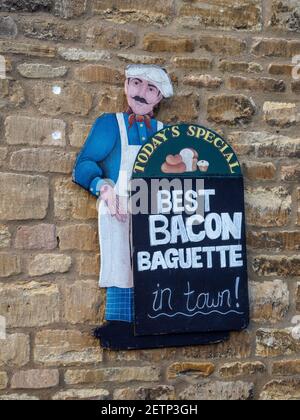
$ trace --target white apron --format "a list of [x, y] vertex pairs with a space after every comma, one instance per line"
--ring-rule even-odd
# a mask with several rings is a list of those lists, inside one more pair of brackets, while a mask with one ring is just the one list
[[[110, 287], [129, 288], [133, 287], [133, 275], [131, 263], [130, 238], [130, 219], [129, 214], [125, 223], [118, 221], [116, 217], [112, 217], [106, 204], [103, 200], [99, 199], [100, 203], [98, 207], [98, 224], [101, 259], [101, 264], [99, 282], [100, 287]], [[128, 198], [128, 189], [129, 183], [132, 173], [133, 166], [141, 145], [129, 145], [126, 125], [123, 113], [117, 113], [116, 115], [119, 127], [121, 143], [121, 156], [120, 171], [117, 183], [114, 188], [123, 203], [123, 207], [127, 208]], [[157, 132], [163, 128], [163, 123], [157, 122]]]

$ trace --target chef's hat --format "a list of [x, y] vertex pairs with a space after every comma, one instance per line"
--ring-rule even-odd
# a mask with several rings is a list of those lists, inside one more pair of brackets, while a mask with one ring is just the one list
[[169, 98], [169, 97], [173, 96], [173, 88], [172, 83], [169, 76], [167, 72], [159, 66], [155, 65], [137, 64], [128, 65], [125, 71], [126, 78], [141, 78], [150, 82], [157, 87], [165, 98]]

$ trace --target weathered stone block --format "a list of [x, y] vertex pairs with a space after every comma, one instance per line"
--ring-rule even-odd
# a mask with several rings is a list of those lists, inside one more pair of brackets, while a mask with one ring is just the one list
[[0, 372], [0, 390], [2, 390], [6, 388], [8, 384], [8, 377], [6, 372]]
[[188, 122], [198, 119], [199, 113], [200, 99], [198, 95], [193, 93], [177, 95], [169, 101], [165, 103], [164, 107], [160, 110], [157, 118], [161, 121], [178, 123], [178, 121], [183, 122]]
[[[293, 93], [298, 94], [300, 93], [300, 81], [298, 80], [294, 80], [296, 81], [292, 81], [291, 88]], [[300, 73], [299, 74], [299, 69], [298, 67], [297, 78]]]
[[53, 116], [59, 116], [63, 113], [74, 115], [85, 116], [89, 113], [92, 107], [92, 96], [81, 84], [58, 82], [56, 83], [39, 83], [34, 86], [31, 96], [34, 103], [42, 114]]
[[195, 47], [194, 46], [194, 42], [189, 38], [177, 38], [172, 36], [160, 35], [156, 33], [149, 33], [145, 35], [143, 42], [143, 49], [150, 52], [154, 52], [158, 53], [165, 52], [181, 53], [188, 52], [193, 52]]
[[54, 67], [50, 65], [35, 63], [23, 63], [19, 65], [18, 66], [17, 68], [22, 77], [34, 79], [47, 78], [57, 78], [62, 77], [67, 74], [68, 69], [64, 66], [60, 67]]
[[300, 373], [300, 360], [298, 359], [296, 360], [290, 360], [278, 361], [273, 363], [272, 372], [275, 375], [286, 376], [299, 375]]
[[59, 173], [63, 173], [70, 174], [75, 162], [76, 154], [50, 149], [38, 149], [22, 149], [12, 153], [10, 160], [10, 168], [14, 170], [21, 171], [39, 172], [43, 173], [46, 172]]
[[[142, 361], [146, 363], [154, 363], [159, 364], [161, 360], [175, 361], [181, 359], [193, 362], [200, 359], [211, 359], [215, 357], [216, 359], [222, 357], [221, 352], [226, 350], [220, 348], [217, 344], [209, 346], [196, 346], [181, 348], [164, 348], [138, 351], [140, 350], [124, 351], [120, 351], [116, 352], [112, 351], [104, 351], [105, 353], [106, 360], [113, 363]], [[233, 342], [232, 345], [227, 348], [228, 352], [234, 351], [233, 348]], [[244, 339], [247, 340], [247, 335]], [[242, 351], [245, 349], [238, 349]]]
[[261, 57], [279, 57], [290, 58], [300, 53], [300, 41], [295, 40], [287, 40], [283, 38], [282, 39], [274, 38], [258, 38], [253, 40], [253, 45], [251, 51], [254, 55]]
[[245, 52], [247, 47], [246, 41], [233, 37], [226, 36], [204, 35], [199, 40], [199, 47], [204, 50], [211, 53], [215, 54], [219, 54], [229, 56], [239, 55]]
[[183, 80], [183, 84], [184, 84], [200, 88], [216, 89], [220, 87], [222, 85], [223, 81], [222, 79], [217, 77], [213, 77], [207, 74], [205, 75], [191, 75], [185, 76]]
[[77, 364], [88, 363], [88, 364], [102, 362], [102, 350], [100, 349], [98, 341], [94, 340], [89, 333], [84, 333], [74, 330], [44, 330], [37, 333], [35, 339], [34, 357], [35, 362], [50, 366]]
[[87, 36], [87, 45], [94, 47], [106, 49], [124, 49], [129, 48], [135, 45], [136, 41], [136, 34], [132, 31], [126, 30], [121, 27], [98, 24], [97, 26], [93, 26], [88, 29]]
[[11, 328], [18, 327], [32, 327], [43, 326], [58, 322], [59, 321], [60, 305], [60, 294], [57, 286], [53, 284], [30, 282], [31, 283], [19, 284], [6, 284], [1, 287], [0, 292], [0, 314], [6, 318], [7, 326]]
[[263, 180], [269, 180], [274, 179], [274, 178], [276, 174], [276, 167], [274, 163], [270, 162], [264, 162], [246, 161], [243, 165], [244, 173], [247, 178], [252, 181]]
[[227, 85], [228, 89], [233, 90], [245, 90], [255, 92], [264, 92], [269, 93], [275, 92], [280, 93], [286, 91], [286, 85], [284, 81], [270, 78], [250, 78], [239, 76], [231, 76], [227, 81]]
[[0, 224], [0, 248], [5, 248], [10, 246], [11, 240], [11, 234], [8, 227], [4, 225]]
[[251, 248], [256, 249], [271, 249], [277, 251], [287, 250], [288, 251], [300, 250], [300, 231], [278, 231], [280, 232], [261, 231], [257, 232], [253, 231], [248, 231], [247, 243]]
[[71, 250], [90, 251], [94, 251], [98, 250], [99, 246], [97, 230], [97, 226], [92, 226], [85, 224], [81, 224], [79, 225], [74, 225], [62, 226], [58, 228], [57, 232], [59, 240], [59, 248], [62, 250]]
[[185, 56], [175, 56], [171, 59], [171, 63], [175, 66], [180, 68], [197, 70], [200, 71], [211, 70], [212, 66], [212, 60], [210, 59]]
[[72, 264], [72, 260], [70, 256], [66, 255], [56, 254], [40, 254], [35, 256], [29, 265], [28, 271], [30, 276], [40, 276], [53, 273], [63, 273], [68, 272]]
[[284, 128], [294, 125], [298, 122], [298, 115], [297, 108], [296, 104], [290, 103], [266, 102], [265, 102], [263, 107], [264, 119], [269, 125], [274, 126], [278, 126]]
[[23, 88], [19, 81], [12, 80], [8, 79], [0, 79], [0, 110], [3, 109], [8, 110], [11, 108], [18, 108], [23, 105], [24, 105], [25, 101], [25, 93]]
[[243, 362], [245, 363], [238, 362], [234, 362], [232, 363], [228, 363], [224, 365], [220, 368], [220, 376], [224, 378], [228, 378], [253, 375], [265, 373], [266, 369], [266, 367], [263, 363], [259, 362]]
[[28, 18], [24, 16], [18, 20], [18, 24], [20, 29], [24, 34], [24, 36], [29, 38], [48, 41], [79, 41], [81, 38], [81, 32], [82, 28], [78, 25], [71, 24], [59, 21], [57, 18], [45, 18], [45, 16], [38, 18], [32, 19], [32, 15]]
[[281, 171], [281, 180], [283, 181], [294, 182], [294, 181], [299, 183], [300, 181], [300, 165], [298, 162], [297, 164], [293, 164], [285, 166], [285, 165], [282, 166]]
[[250, 285], [251, 307], [252, 312], [251, 319], [255, 322], [265, 323], [272, 322], [274, 323], [283, 319], [289, 311], [289, 292], [287, 284], [279, 279], [272, 282], [251, 282]]
[[296, 354], [299, 354], [300, 348], [300, 325], [294, 327], [283, 329], [258, 329], [256, 336], [256, 352], [257, 356], [266, 357], [274, 357], [286, 355], [287, 356]]
[[5, 160], [7, 156], [8, 152], [8, 148], [6, 147], [0, 147], [0, 169], [5, 164]]
[[19, 256], [13, 255], [6, 253], [0, 253], [0, 278], [4, 278], [19, 274], [21, 273], [21, 261]]
[[18, 249], [35, 250], [51, 250], [57, 248], [56, 227], [52, 224], [40, 224], [33, 226], [19, 226], [17, 229], [14, 246]]
[[280, 76], [291, 76], [294, 66], [291, 64], [285, 64], [275, 63], [271, 63], [268, 68], [269, 73], [273, 75]]
[[194, 385], [187, 386], [184, 391], [179, 394], [179, 399], [184, 400], [196, 400], [200, 401], [207, 400], [252, 400], [254, 392], [254, 386], [252, 383], [248, 383], [240, 381], [232, 382], [209, 382], [205, 381], [198, 384]]
[[295, 0], [272, 0], [270, 9], [268, 9], [269, 14], [267, 18], [267, 22], [269, 27], [273, 28], [286, 31], [286, 30], [294, 32], [300, 32], [300, 12], [299, 3]]
[[154, 363], [158, 364], [160, 360], [164, 360], [166, 359], [171, 360], [175, 359], [177, 354], [175, 348], [163, 348], [165, 349], [160, 348], [160, 349], [145, 350], [139, 351], [140, 350], [125, 351], [113, 352], [107, 351], [105, 352], [107, 359], [111, 362], [122, 362], [143, 361], [147, 364]]
[[92, 127], [92, 125], [86, 124], [84, 124], [78, 121], [73, 123], [73, 129], [71, 134], [70, 135], [70, 142], [71, 146], [79, 148], [81, 148], [84, 144]]
[[151, 387], [124, 388], [115, 390], [113, 396], [113, 400], [140, 400], [144, 401], [163, 400], [175, 400], [175, 392], [174, 387], [170, 386], [160, 385], [159, 386]]
[[102, 300], [97, 280], [81, 280], [70, 283], [65, 283], [62, 288], [64, 305], [64, 319], [71, 324], [80, 324], [86, 322], [90, 324], [97, 325], [101, 322], [101, 310], [100, 305]]
[[52, 4], [52, 0], [1, 0], [0, 3], [0, 11], [9, 12], [13, 12], [17, 11], [24, 12], [35, 12], [42, 11], [46, 12], [51, 10]]
[[100, 256], [99, 254], [97, 255], [92, 255], [94, 256], [86, 255], [81, 255], [78, 260], [78, 272], [80, 276], [96, 276], [99, 274], [100, 260]]
[[288, 222], [291, 212], [291, 206], [292, 200], [288, 191], [282, 187], [276, 187], [272, 188], [268, 187], [264, 188], [261, 187], [257, 188], [248, 188], [246, 194], [246, 198], [247, 218], [249, 225], [260, 227], [285, 226]]
[[59, 220], [65, 220], [69, 221], [71, 219], [79, 220], [96, 219], [98, 215], [95, 198], [90, 194], [78, 186], [68, 179], [56, 179], [54, 186], [54, 215]]
[[66, 384], [71, 385], [92, 383], [113, 382], [121, 383], [134, 381], [153, 382], [160, 380], [160, 369], [156, 367], [151, 366], [137, 367], [128, 367], [124, 366], [122, 367], [117, 367], [105, 368], [89, 370], [67, 370], [65, 374], [65, 380]]
[[56, 48], [38, 43], [34, 44], [30, 44], [25, 42], [20, 42], [14, 41], [4, 40], [0, 42], [0, 53], [17, 54], [29, 56], [33, 57], [37, 57], [54, 58], [56, 55]]
[[62, 18], [66, 19], [79, 17], [85, 13], [87, 5], [87, 0], [55, 0], [53, 9], [54, 13], [55, 14]]
[[1, 340], [0, 353], [0, 367], [21, 367], [25, 365], [29, 362], [30, 354], [30, 346], [29, 335], [22, 334], [16, 333], [18, 334], [8, 334], [5, 340]]
[[120, 111], [120, 109], [126, 109], [128, 105], [126, 97], [124, 93], [124, 88], [119, 88], [112, 86], [107, 86], [106, 89], [100, 92], [100, 99], [98, 104], [97, 109], [99, 113], [104, 113], [106, 112], [115, 113]]
[[62, 58], [68, 61], [77, 61], [81, 62], [96, 61], [107, 60], [111, 58], [111, 56], [107, 51], [95, 50], [88, 50], [77, 48], [73, 48], [59, 47], [58, 50], [58, 55]]
[[[179, 353], [180, 357], [187, 359], [211, 359], [216, 359], [233, 358], [242, 359], [250, 357], [251, 351], [251, 341], [249, 333], [246, 331], [236, 333], [231, 333], [229, 340], [222, 343], [210, 345], [203, 346], [187, 347], [182, 349]], [[156, 353], [158, 360], [161, 360], [161, 350]], [[153, 357], [151, 354], [151, 361]], [[166, 353], [166, 359], [168, 356]]]
[[273, 380], [267, 383], [264, 387], [260, 397], [261, 400], [273, 400], [277, 401], [282, 400], [300, 400], [300, 383], [299, 379], [285, 379], [283, 380]]
[[0, 395], [0, 400], [4, 400], [19, 401], [25, 401], [32, 400], [36, 401], [40, 399], [39, 398], [33, 395], [25, 394], [24, 393], [20, 394], [16, 394], [12, 393], [13, 394], [4, 394]]
[[153, 64], [162, 65], [166, 63], [166, 59], [162, 56], [146, 55], [135, 54], [129, 53], [118, 53], [117, 56], [122, 60], [128, 63], [143, 64]]
[[123, 84], [124, 75], [118, 70], [108, 66], [92, 64], [90, 64], [83, 67], [78, 67], [75, 71], [75, 76], [80, 82], [95, 83], [108, 83], [112, 84], [119, 85]]
[[274, 276], [274, 275], [282, 277], [294, 277], [300, 275], [300, 259], [298, 255], [293, 256], [289, 257], [281, 256], [267, 256], [262, 255], [262, 256], [254, 258], [253, 263], [253, 269], [255, 273], [260, 276]]
[[180, 22], [184, 27], [201, 28], [209, 28], [223, 30], [240, 30], [257, 31], [261, 29], [262, 25], [262, 10], [260, 0], [241, 0], [237, 3], [227, 0], [224, 1], [214, 0], [204, 3], [198, 0], [192, 1], [185, 0], [182, 6], [179, 10]]
[[[17, 36], [18, 30], [16, 23], [11, 16], [1, 16], [0, 19], [0, 37], [3, 38], [10, 38], [10, 37], [14, 38]], [[1, 3], [0, 6], [1, 8]]]
[[229, 134], [228, 139], [237, 152], [244, 155], [253, 155], [259, 158], [295, 158], [300, 157], [300, 138], [293, 138], [277, 134], [273, 134], [266, 132], [243, 132], [233, 132]]
[[36, 118], [21, 116], [10, 116], [5, 119], [6, 135], [6, 139], [7, 143], [12, 145], [19, 144], [39, 146], [66, 146], [65, 132], [66, 130], [66, 125], [63, 120], [40, 118]]
[[140, 0], [137, 2], [133, 0], [93, 0], [92, 10], [95, 14], [99, 14], [106, 19], [111, 20], [116, 23], [136, 22], [136, 21], [149, 24], [155, 24], [160, 25], [169, 23], [173, 17], [174, 13], [174, 0], [166, 0], [162, 3], [155, 0]]
[[5, 62], [6, 72], [8, 74], [12, 72], [13, 68], [13, 64], [12, 59], [6, 56], [4, 58]]
[[0, 201], [0, 219], [5, 220], [16, 220], [39, 219], [43, 219], [46, 215], [48, 206], [49, 190], [48, 178], [40, 176], [18, 175], [20, 174], [0, 173], [0, 196], [2, 197]]
[[58, 392], [52, 396], [52, 400], [57, 400], [61, 401], [74, 400], [78, 401], [79, 400], [104, 400], [108, 399], [109, 395], [109, 391], [99, 388], [101, 389], [70, 389], [63, 391]]
[[260, 73], [263, 71], [263, 67], [261, 64], [253, 62], [247, 63], [249, 62], [239, 62], [235, 61], [221, 60], [219, 65], [219, 69], [223, 72], [238, 73]]
[[217, 123], [223, 123], [231, 125], [234, 125], [238, 123], [250, 123], [256, 111], [256, 106], [253, 101], [253, 100], [243, 95], [224, 95], [213, 96], [209, 98], [207, 108], [208, 117], [209, 121], [213, 121]]
[[56, 369], [31, 369], [33, 370], [20, 371], [15, 373], [12, 378], [11, 384], [11, 388], [16, 389], [36, 389], [51, 388], [57, 386], [59, 383], [59, 371]]
[[186, 362], [176, 362], [169, 366], [167, 372], [167, 379], [171, 380], [182, 377], [182, 378], [187, 377], [199, 378], [202, 377], [207, 377], [213, 374], [215, 370], [214, 364], [210, 363]]

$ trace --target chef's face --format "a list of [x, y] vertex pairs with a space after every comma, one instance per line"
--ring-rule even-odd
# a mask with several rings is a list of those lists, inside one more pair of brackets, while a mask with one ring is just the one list
[[130, 78], [125, 81], [125, 91], [127, 98], [128, 104], [132, 109], [135, 114], [140, 115], [144, 115], [150, 113], [158, 103], [162, 100], [163, 96], [158, 88], [149, 82], [143, 79], [139, 78]]

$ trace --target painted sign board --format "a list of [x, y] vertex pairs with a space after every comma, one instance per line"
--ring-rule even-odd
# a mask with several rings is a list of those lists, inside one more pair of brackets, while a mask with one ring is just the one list
[[205, 127], [192, 124], [182, 124], [168, 127], [155, 134], [141, 149], [134, 164], [131, 187], [132, 225], [132, 258], [134, 277], [135, 321], [135, 336], [141, 336], [241, 330], [247, 327], [249, 322], [249, 309], [243, 178], [239, 162], [232, 148], [223, 138], [213, 131]]

